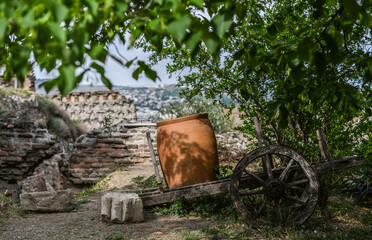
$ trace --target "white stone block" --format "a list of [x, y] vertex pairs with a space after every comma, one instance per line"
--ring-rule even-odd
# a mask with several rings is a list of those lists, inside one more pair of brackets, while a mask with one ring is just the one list
[[110, 221], [115, 223], [136, 222], [143, 222], [143, 206], [141, 198], [137, 194], [133, 193], [126, 193], [112, 192], [104, 195], [101, 200], [101, 214], [102, 220], [106, 221]]

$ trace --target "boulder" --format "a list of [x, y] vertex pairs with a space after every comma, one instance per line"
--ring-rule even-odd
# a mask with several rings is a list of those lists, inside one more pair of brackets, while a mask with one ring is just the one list
[[115, 223], [138, 222], [143, 222], [144, 218], [143, 213], [143, 206], [141, 198], [137, 194], [133, 193], [127, 193], [111, 192], [104, 195], [101, 200], [101, 212], [102, 220], [111, 222]]
[[59, 154], [54, 155], [51, 159], [45, 160], [35, 169], [32, 175], [18, 182], [18, 184], [22, 191], [22, 193], [34, 192], [53, 191], [58, 191], [67, 189], [71, 185], [67, 178], [62, 171], [65, 164], [67, 164], [67, 157], [63, 154], [59, 153]]
[[51, 191], [37, 192], [20, 194], [20, 202], [21, 206], [24, 210], [38, 212], [63, 212], [70, 211], [73, 209], [71, 193], [69, 190], [63, 190], [61, 191]]

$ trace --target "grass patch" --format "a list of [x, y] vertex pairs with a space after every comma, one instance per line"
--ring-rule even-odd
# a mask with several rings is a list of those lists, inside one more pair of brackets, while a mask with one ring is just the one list
[[157, 212], [163, 215], [194, 216], [200, 216], [214, 219], [215, 220], [224, 220], [230, 222], [236, 222], [239, 218], [237, 213], [228, 194], [221, 194], [213, 196], [207, 196], [194, 199], [188, 200], [182, 197], [177, 201], [169, 203], [163, 206], [158, 206], [154, 208]]
[[81, 205], [85, 204], [90, 202], [91, 201], [86, 198], [81, 198], [83, 199], [73, 199], [73, 205], [74, 209], [79, 209]]
[[36, 95], [36, 93], [28, 90], [27, 89], [15, 88], [8, 88], [0, 87], [0, 97], [9, 97], [9, 96], [14, 94], [19, 96], [22, 97], [27, 97], [31, 95]]
[[[158, 186], [155, 175], [153, 175], [145, 179], [145, 176], [140, 176], [136, 177], [131, 180], [132, 184], [125, 186], [125, 189], [133, 190], [141, 192], [141, 190], [151, 189], [152, 188], [157, 188]], [[164, 188], [167, 186], [163, 185]]]
[[105, 237], [105, 240], [127, 240], [127, 239], [129, 240], [129, 238], [125, 237], [121, 235], [111, 235], [107, 237]]
[[200, 234], [196, 233], [192, 233], [191, 231], [187, 230], [177, 230], [177, 232], [181, 235], [182, 239], [183, 240], [197, 240], [201, 239], [201, 238]]
[[10, 197], [7, 196], [7, 190], [5, 193], [1, 194], [0, 195], [0, 226], [4, 224], [3, 218], [4, 219], [11, 217], [22, 217], [25, 215], [25, 211], [22, 209], [18, 207], [13, 206], [13, 204], [10, 198]]
[[73, 205], [75, 209], [77, 209], [82, 205], [90, 202], [91, 201], [87, 199], [87, 196], [96, 192], [96, 189], [95, 191], [94, 186], [93, 186], [89, 188], [86, 188], [82, 191], [77, 194], [72, 200]]

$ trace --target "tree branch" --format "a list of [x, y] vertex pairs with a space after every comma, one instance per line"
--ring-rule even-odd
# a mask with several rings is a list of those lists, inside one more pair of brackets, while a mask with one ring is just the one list
[[338, 15], [341, 15], [344, 9], [343, 5], [341, 5], [340, 9], [335, 12], [335, 13], [327, 23], [321, 34], [319, 36], [316, 41], [320, 43], [320, 39], [322, 35], [326, 32], [329, 27], [334, 21]]

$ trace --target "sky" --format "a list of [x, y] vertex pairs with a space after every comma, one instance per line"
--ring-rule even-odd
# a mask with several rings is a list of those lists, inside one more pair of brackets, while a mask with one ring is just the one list
[[[164, 60], [160, 62], [155, 66], [153, 68], [157, 73], [161, 80], [159, 80], [155, 83], [151, 80], [147, 78], [144, 74], [141, 74], [138, 80], [135, 80], [132, 76], [133, 68], [127, 68], [122, 66], [110, 57], [105, 64], [106, 77], [111, 81], [113, 85], [122, 86], [139, 87], [164, 83], [165, 84], [172, 84], [177, 83], [176, 78], [177, 77], [169, 78], [166, 72], [166, 67], [168, 60]], [[126, 45], [125, 45], [117, 38], [115, 40], [115, 44], [120, 52], [121, 55], [125, 56], [125, 58], [129, 60], [133, 59], [137, 57], [139, 61], [140, 60], [147, 62], [149, 55], [150, 54], [145, 52], [140, 49], [135, 49], [135, 48], [128, 50]], [[34, 72], [37, 79], [43, 79], [54, 78], [59, 75], [57, 71], [52, 71], [48, 74], [45, 70], [41, 71], [39, 66], [35, 64], [34, 68]], [[82, 81], [82, 84], [88, 84], [92, 83], [95, 85], [102, 85], [101, 82], [96, 80], [96, 76], [94, 74], [90, 74], [89, 80]], [[109, 52], [117, 56], [116, 50], [114, 46], [109, 46]]]

